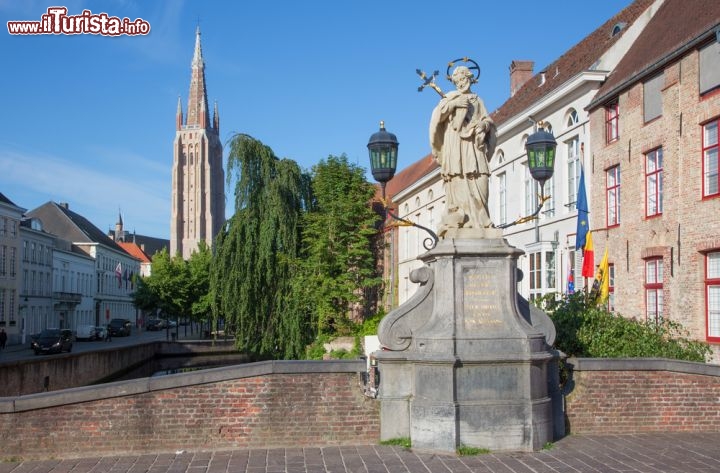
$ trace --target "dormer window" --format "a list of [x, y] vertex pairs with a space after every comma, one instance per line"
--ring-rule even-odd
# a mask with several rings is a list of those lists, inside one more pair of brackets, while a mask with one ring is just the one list
[[625, 22], [621, 22], [614, 25], [611, 32], [611, 37], [614, 37], [620, 33], [627, 25]]

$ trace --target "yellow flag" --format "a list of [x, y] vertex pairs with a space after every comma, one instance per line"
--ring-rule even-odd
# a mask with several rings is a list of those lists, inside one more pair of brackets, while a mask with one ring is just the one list
[[608, 250], [606, 245], [603, 257], [598, 267], [593, 285], [592, 291], [596, 298], [596, 302], [599, 303], [606, 301], [609, 295], [609, 271]]

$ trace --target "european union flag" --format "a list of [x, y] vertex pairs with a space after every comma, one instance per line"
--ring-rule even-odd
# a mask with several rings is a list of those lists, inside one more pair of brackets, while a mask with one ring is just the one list
[[576, 206], [578, 212], [577, 219], [576, 242], [576, 251], [584, 248], [586, 241], [586, 237], [589, 230], [589, 212], [584, 177], [584, 167], [581, 166], [581, 172], [578, 192]]

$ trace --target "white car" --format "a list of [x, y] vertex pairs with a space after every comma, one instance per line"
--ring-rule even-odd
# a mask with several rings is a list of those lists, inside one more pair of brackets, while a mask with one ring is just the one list
[[76, 332], [75, 336], [77, 340], [97, 340], [100, 338], [97, 332], [97, 327], [93, 325], [81, 325], [76, 328]]

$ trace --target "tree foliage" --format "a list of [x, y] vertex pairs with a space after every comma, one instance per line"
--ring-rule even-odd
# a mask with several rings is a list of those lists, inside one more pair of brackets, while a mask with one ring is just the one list
[[212, 258], [212, 252], [209, 247], [204, 241], [200, 241], [198, 245], [198, 249], [192, 253], [187, 263], [188, 290], [189, 314], [195, 321], [203, 321], [208, 319], [211, 314], [211, 307], [212, 293], [210, 289], [210, 270]]
[[664, 318], [658, 321], [640, 321], [616, 315], [590, 301], [583, 292], [578, 292], [555, 301], [555, 293], [543, 299], [544, 307], [554, 322], [557, 332], [556, 347], [570, 356], [585, 357], [619, 358], [628, 357], [655, 357], [705, 362], [712, 351], [706, 343], [690, 339], [687, 331], [681, 324]]
[[190, 283], [189, 273], [186, 262], [178, 255], [171, 258], [167, 250], [164, 249], [154, 255], [152, 263], [151, 275], [145, 278], [141, 278], [138, 283], [138, 288], [135, 294], [135, 303], [137, 307], [146, 310], [160, 309], [166, 315], [176, 317], [186, 315], [191, 304]]
[[361, 304], [368, 290], [378, 286], [381, 281], [377, 274], [372, 248], [372, 238], [376, 232], [375, 225], [377, 218], [369, 203], [376, 189], [365, 179], [364, 169], [349, 163], [346, 157], [330, 156], [312, 168], [312, 188], [315, 206], [303, 216], [302, 251], [302, 263], [295, 288], [302, 291], [301, 300], [311, 303], [312, 324], [320, 334], [331, 333], [348, 334], [352, 325], [348, 315], [353, 311], [362, 314]]
[[296, 358], [302, 353], [309, 334], [308, 322], [292, 298], [292, 284], [293, 264], [297, 259], [300, 246], [300, 221], [302, 212], [310, 203], [309, 179], [294, 161], [277, 158], [270, 148], [248, 135], [238, 134], [231, 139], [228, 161], [228, 182], [235, 178], [235, 212], [216, 239], [216, 254], [211, 266], [212, 313], [215, 318], [223, 317], [234, 326], [238, 349], [263, 357]]

